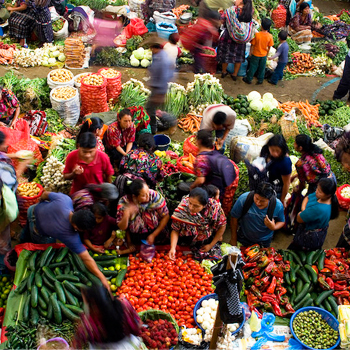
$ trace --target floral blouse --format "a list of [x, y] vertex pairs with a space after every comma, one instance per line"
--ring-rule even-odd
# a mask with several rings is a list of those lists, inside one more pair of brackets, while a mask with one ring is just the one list
[[196, 158], [194, 166], [196, 176], [199, 177], [206, 177], [210, 172], [210, 165], [206, 155], [198, 155]]
[[158, 156], [152, 153], [148, 153], [142, 149], [137, 149], [130, 152], [130, 153], [123, 157], [120, 163], [120, 173], [131, 173], [140, 176], [146, 180], [146, 182], [147, 178], [153, 187], [156, 185], [157, 181], [161, 181], [165, 175], [162, 162]]
[[15, 112], [18, 106], [19, 106], [19, 102], [17, 98], [12, 91], [9, 90], [5, 88], [2, 91], [2, 97], [0, 101], [0, 121], [4, 123], [9, 124], [12, 120], [14, 117]]
[[[128, 229], [132, 234], [144, 234], [153, 231], [158, 227], [160, 222], [162, 218], [169, 214], [165, 199], [161, 194], [153, 190], [150, 190], [149, 197], [149, 202], [138, 205], [139, 211], [129, 220], [129, 224]], [[129, 204], [132, 200], [129, 196], [125, 196], [120, 199], [118, 204], [117, 209], [116, 219], [118, 224], [122, 220], [125, 210]]]
[[211, 198], [210, 198], [208, 203], [202, 211], [197, 214], [191, 214], [188, 206], [189, 204], [189, 196], [184, 197], [172, 216], [172, 230], [178, 232], [180, 237], [185, 236], [193, 236], [195, 241], [203, 241], [213, 235], [218, 229], [226, 224], [226, 217], [220, 203]]
[[115, 148], [119, 146], [124, 147], [129, 143], [135, 141], [135, 138], [136, 130], [133, 123], [131, 127], [123, 130], [120, 128], [118, 120], [110, 125], [109, 126], [106, 132], [107, 142], [109, 147], [111, 148]]
[[328, 177], [331, 173], [331, 168], [329, 164], [322, 154], [317, 154], [311, 155], [305, 154], [299, 159], [295, 165], [298, 175], [300, 182], [305, 182], [310, 184], [312, 183], [316, 183], [323, 177]]

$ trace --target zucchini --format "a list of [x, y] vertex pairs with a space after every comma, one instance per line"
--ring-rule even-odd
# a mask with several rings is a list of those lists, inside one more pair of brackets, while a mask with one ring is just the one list
[[300, 269], [300, 265], [298, 265], [294, 268], [291, 267], [290, 274], [290, 278], [292, 283], [295, 283], [296, 279], [296, 274], [299, 269]]
[[115, 285], [118, 287], [120, 287], [127, 272], [127, 269], [124, 269], [120, 270], [117, 277], [116, 276], [116, 281]]
[[39, 318], [39, 314], [37, 309], [35, 308], [31, 308], [30, 313], [30, 323], [34, 326], [36, 326], [38, 324]]
[[42, 254], [41, 259], [39, 261], [39, 267], [44, 268], [42, 267], [46, 266], [46, 262], [53, 249], [52, 245], [51, 247], [50, 245]]
[[62, 275], [58, 275], [57, 278], [58, 281], [63, 281], [65, 280], [73, 282], [78, 282], [80, 281], [78, 277], [73, 275], [67, 274], [68, 275], [64, 274], [60, 274]]
[[80, 290], [82, 289], [86, 289], [87, 286], [86, 285], [79, 282], [75, 283], [73, 283], [74, 286]]
[[38, 297], [38, 307], [43, 308], [41, 309], [47, 310], [47, 305], [44, 300], [42, 296], [40, 294]]
[[299, 295], [303, 288], [304, 283], [303, 283], [302, 279], [298, 279], [296, 287], [296, 291], [298, 295]]
[[56, 280], [56, 277], [50, 268], [46, 266], [44, 266], [43, 269], [43, 271], [48, 280], [49, 280], [53, 285]]
[[310, 296], [310, 298], [306, 300], [302, 306], [304, 309], [304, 307], [313, 306], [314, 304], [314, 302], [312, 298]]
[[50, 320], [52, 319], [53, 315], [52, 303], [50, 302], [48, 305], [47, 315], [47, 319]]
[[27, 323], [29, 320], [30, 305], [31, 299], [31, 294], [29, 293], [27, 293], [25, 301], [23, 305], [22, 314], [22, 318], [23, 322]]
[[305, 302], [310, 299], [311, 299], [311, 296], [308, 292], [299, 302], [294, 305], [294, 310], [297, 310], [302, 307]]
[[43, 278], [43, 282], [46, 287], [50, 289], [51, 293], [52, 292], [55, 290], [54, 285], [54, 284], [49, 281], [45, 275], [43, 275], [42, 278]]
[[318, 298], [315, 301], [315, 303], [318, 307], [323, 301], [323, 300], [333, 294], [334, 290], [332, 289], [333, 290], [323, 291], [323, 292], [319, 294]]
[[312, 265], [315, 254], [317, 254], [317, 249], [316, 251], [312, 251], [307, 254], [306, 260], [306, 264], [311, 265]]
[[73, 253], [72, 256], [73, 260], [79, 271], [80, 271], [84, 273], [87, 271], [87, 270], [83, 262], [77, 254]]
[[304, 267], [307, 272], [308, 272], [311, 279], [312, 283], [317, 284], [317, 277], [318, 277], [316, 272], [310, 265], [306, 264]]
[[95, 275], [88, 271], [86, 271], [85, 274], [88, 279], [92, 282], [92, 284], [100, 286], [101, 284], [102, 286], [102, 284], [99, 278], [95, 276]]
[[45, 286], [43, 286], [40, 290], [40, 294], [42, 298], [46, 304], [49, 304], [50, 293], [49, 292]]
[[295, 251], [291, 250], [287, 251], [291, 254], [292, 257], [293, 255], [293, 259], [296, 264], [301, 266], [302, 264], [302, 263], [298, 255]]
[[78, 299], [70, 292], [69, 292], [63, 282], [63, 287], [65, 294], [67, 302], [68, 303], [74, 306], [78, 306], [79, 304]]
[[27, 288], [30, 292], [32, 288], [33, 283], [34, 284], [35, 273], [36, 272], [32, 271], [29, 276], [27, 280]]
[[332, 308], [328, 300], [329, 299], [325, 299], [325, 301], [324, 299], [321, 305], [323, 306], [324, 310], [325, 309], [329, 312], [333, 311], [332, 310]]
[[76, 266], [72, 256], [70, 253], [67, 256], [68, 260], [70, 264], [71, 270], [76, 271], [78, 270], [77, 266]]
[[39, 252], [40, 251], [35, 251], [35, 253], [34, 251], [28, 260], [28, 267], [31, 271], [35, 271], [36, 269], [35, 264], [37, 256]]
[[41, 275], [40, 270], [36, 272], [35, 275], [35, 283], [38, 288], [41, 288], [43, 284], [43, 281]]
[[66, 303], [66, 297], [62, 286], [60, 282], [59, 281], [55, 281], [54, 285], [58, 300], [64, 303]]
[[38, 289], [36, 285], [34, 285], [32, 286], [31, 295], [31, 306], [32, 308], [36, 308], [38, 303]]
[[55, 267], [54, 271], [53, 271], [56, 276], [63, 274], [62, 273], [61, 269], [59, 267]]
[[50, 301], [52, 305], [52, 311], [55, 323], [60, 324], [62, 323], [62, 315], [60, 307], [58, 302], [56, 293], [52, 293], [52, 294], [50, 297]]
[[65, 261], [64, 262], [54, 263], [49, 265], [48, 264], [49, 268], [53, 269], [57, 267], [65, 267], [69, 265], [69, 262]]
[[324, 262], [326, 255], [325, 251], [323, 250], [320, 255], [318, 259], [318, 270], [321, 271], [324, 267]]
[[338, 316], [338, 306], [336, 302], [334, 297], [332, 295], [327, 298], [327, 299], [333, 311], [336, 315], [337, 318]]
[[310, 288], [310, 283], [305, 283], [305, 284], [302, 289], [301, 291], [295, 299], [295, 303], [297, 303], [303, 299], [306, 294], [308, 294], [309, 286]]
[[78, 316], [64, 305], [65, 304], [60, 301], [58, 301], [59, 306], [63, 315], [68, 319], [73, 322], [76, 322], [80, 320], [80, 317]]
[[24, 279], [23, 279], [19, 285], [15, 290], [16, 293], [21, 294], [25, 292], [27, 288], [27, 278], [26, 278]]
[[55, 260], [55, 263], [61, 263], [62, 261], [65, 257], [69, 251], [68, 247], [66, 247], [62, 249], [57, 256]]
[[304, 251], [300, 250], [298, 250], [297, 254], [299, 255], [300, 259], [303, 264], [306, 262], [306, 253]]
[[284, 274], [284, 278], [287, 284], [287, 285], [291, 285], [291, 283], [290, 276], [288, 271], [287, 270]]
[[63, 281], [63, 286], [70, 292], [74, 295], [81, 298], [81, 293], [73, 284], [68, 281]]
[[84, 312], [82, 308], [79, 307], [74, 305], [66, 304], [65, 306], [76, 314], [79, 315], [83, 313]]
[[306, 283], [309, 283], [310, 282], [310, 278], [309, 280], [307, 273], [304, 270], [300, 269], [297, 271], [297, 275]]

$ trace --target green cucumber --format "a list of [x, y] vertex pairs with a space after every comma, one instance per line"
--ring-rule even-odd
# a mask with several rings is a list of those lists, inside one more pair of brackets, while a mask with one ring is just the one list
[[43, 271], [48, 280], [49, 280], [53, 285], [56, 280], [56, 277], [50, 268], [46, 266], [44, 266], [43, 269]]
[[115, 285], [118, 287], [120, 287], [122, 283], [127, 272], [127, 269], [121, 269], [119, 272], [117, 278], [116, 276], [116, 281]]
[[298, 279], [296, 287], [296, 291], [298, 295], [299, 295], [303, 288], [304, 283], [303, 283], [302, 279]]
[[82, 271], [80, 272], [85, 273], [87, 270], [83, 262], [77, 254], [73, 253], [72, 256], [73, 260], [79, 271]]
[[56, 276], [63, 274], [62, 273], [61, 269], [59, 267], [55, 267], [54, 271], [53, 271]]
[[52, 294], [50, 297], [50, 302], [52, 303], [52, 307], [53, 315], [55, 323], [60, 324], [62, 323], [62, 315], [60, 307], [58, 302], [56, 293], [52, 293]]
[[296, 290], [294, 287], [292, 295], [290, 299], [290, 303], [293, 305], [294, 305], [294, 301], [296, 296]]
[[87, 271], [84, 273], [88, 279], [92, 282], [92, 284], [100, 286], [101, 284], [102, 286], [101, 280], [93, 274], [91, 272]]
[[35, 308], [31, 308], [30, 313], [30, 323], [34, 326], [36, 326], [38, 324], [39, 318], [39, 314], [37, 309]]
[[71, 270], [69, 264], [67, 264], [69, 265], [65, 267], [63, 272], [65, 273], [63, 274], [69, 274]]
[[297, 303], [304, 298], [305, 295], [308, 294], [309, 286], [310, 288], [310, 283], [305, 283], [305, 284], [302, 289], [300, 293], [299, 293], [295, 299], [295, 303]]
[[31, 295], [32, 294], [28, 293], [26, 294], [26, 298], [23, 305], [22, 314], [22, 318], [23, 322], [27, 323], [29, 320], [30, 307], [31, 299]]
[[326, 300], [323, 300], [322, 304], [321, 304], [323, 308], [330, 312], [332, 311], [332, 308], [328, 300], [329, 299], [324, 299]]
[[53, 292], [55, 290], [54, 285], [54, 284], [49, 281], [45, 275], [43, 275], [42, 278], [43, 278], [43, 282], [46, 287], [50, 289], [50, 292]]
[[78, 282], [73, 282], [72, 284], [77, 288], [80, 290], [82, 289], [86, 289], [87, 286], [85, 284]]
[[312, 292], [311, 294], [311, 298], [314, 300], [316, 300], [318, 296], [319, 295], [315, 292]]
[[43, 309], [46, 310], [47, 310], [47, 305], [42, 296], [40, 294], [38, 297], [38, 306]]
[[37, 256], [39, 252], [40, 251], [35, 251], [35, 253], [34, 251], [28, 260], [28, 267], [31, 271], [35, 271], [36, 269], [35, 264]]
[[16, 293], [20, 294], [24, 293], [27, 289], [27, 278], [26, 278], [24, 279], [23, 279], [19, 285], [15, 290]]
[[292, 283], [295, 283], [296, 281], [296, 274], [299, 269], [300, 269], [300, 265], [297, 265], [297, 266], [293, 268], [291, 266], [290, 274], [290, 278]]
[[81, 293], [73, 284], [68, 281], [63, 281], [63, 286], [70, 292], [74, 295], [81, 298]]
[[57, 263], [53, 263], [49, 265], [48, 265], [50, 269], [53, 269], [57, 267], [65, 267], [69, 265], [69, 262], [68, 261], [65, 261]]
[[310, 283], [310, 286], [308, 290], [308, 293], [312, 293], [314, 290], [314, 284], [312, 283]]
[[37, 309], [39, 314], [39, 315], [45, 318], [47, 318], [48, 315], [48, 311], [40, 307], [40, 306], [39, 304]]
[[32, 286], [31, 295], [31, 306], [32, 308], [36, 308], [38, 303], [38, 289], [36, 285], [34, 285]]
[[318, 251], [317, 249], [315, 256], [314, 254], [313, 260], [311, 265], [313, 265], [317, 262], [319, 257], [323, 251], [324, 250], [320, 249]]
[[289, 295], [291, 295], [293, 293], [293, 289], [289, 284], [288, 286], [287, 284], [286, 289]]
[[84, 274], [79, 271], [74, 271], [74, 275], [78, 277], [81, 282], [87, 285], [90, 281]]
[[321, 292], [318, 297], [315, 301], [315, 303], [318, 307], [323, 301], [323, 300], [333, 294], [334, 290], [330, 290], [326, 291]]
[[301, 266], [302, 264], [302, 262], [298, 255], [295, 251], [291, 250], [287, 251], [293, 256], [293, 259], [296, 264]]
[[306, 260], [306, 264], [311, 265], [312, 265], [314, 256], [315, 256], [316, 253], [317, 255], [317, 249], [316, 251], [312, 251], [307, 254]]
[[318, 270], [321, 271], [324, 267], [324, 262], [326, 255], [325, 251], [323, 250], [320, 255], [318, 259]]
[[55, 281], [54, 286], [55, 286], [55, 290], [59, 301], [60, 301], [64, 303], [66, 303], [66, 297], [62, 286], [60, 282], [59, 281]]
[[113, 268], [116, 264], [116, 259], [109, 259], [111, 260], [98, 261], [97, 263], [102, 267], [108, 267], [113, 266]]
[[310, 281], [310, 280], [305, 270], [301, 269], [300, 268], [297, 272], [297, 274], [305, 283], [309, 283]]
[[39, 271], [38, 270], [35, 274], [35, 283], [38, 288], [41, 288], [43, 284], [43, 281], [41, 276], [41, 272]]
[[290, 285], [291, 285], [290, 275], [288, 271], [287, 270], [284, 274], [284, 278], [287, 284]]
[[337, 318], [338, 316], [338, 306], [335, 300], [335, 296], [334, 298], [333, 295], [332, 295], [327, 298], [327, 299], [329, 303], [330, 304], [333, 311], [336, 315]]
[[65, 294], [67, 302], [68, 303], [74, 306], [78, 306], [79, 304], [78, 300], [72, 293], [68, 291], [65, 285], [63, 283], [63, 287]]
[[42, 267], [46, 266], [46, 262], [53, 249], [52, 245], [51, 247], [50, 245], [42, 254], [42, 255], [39, 261], [39, 267], [44, 268]]
[[294, 304], [294, 310], [297, 310], [302, 307], [305, 302], [310, 299], [311, 299], [311, 296], [308, 292], [299, 302]]
[[70, 248], [66, 247], [62, 249], [57, 256], [55, 260], [55, 263], [61, 263], [62, 261], [65, 257], [69, 251], [69, 249]]
[[92, 258], [97, 262], [99, 261], [103, 261], [110, 260], [116, 258], [116, 256], [114, 255], [100, 255], [102, 256], [97, 256]]
[[298, 250], [297, 254], [299, 255], [300, 259], [303, 264], [306, 262], [306, 253], [304, 251], [300, 250]]
[[47, 319], [50, 320], [51, 320], [53, 316], [53, 312], [52, 303], [49, 303], [48, 306], [47, 315]]
[[68, 275], [62, 274], [60, 275], [58, 275], [57, 278], [58, 281], [63, 281], [65, 280], [73, 282], [78, 282], [80, 281], [78, 277], [77, 276], [73, 276], [69, 274]]
[[304, 267], [307, 272], [308, 272], [311, 279], [312, 283], [317, 284], [317, 277], [318, 277], [316, 272], [310, 265], [306, 264]]
[[105, 277], [117, 277], [119, 275], [119, 271], [118, 271], [102, 270], [102, 274], [103, 273]]
[[84, 312], [83, 309], [77, 306], [69, 304], [66, 304], [65, 306], [76, 314], [79, 315], [83, 313]]
[[35, 273], [36, 272], [32, 271], [29, 276], [27, 280], [27, 288], [30, 292], [32, 288], [33, 283], [34, 284]]
[[48, 256], [45, 262], [45, 266], [51, 265], [50, 264], [56, 253], [56, 249], [52, 249], [52, 250]]
[[48, 289], [44, 286], [40, 289], [40, 293], [42, 298], [46, 304], [49, 304], [50, 293], [49, 293]]
[[78, 316], [64, 305], [65, 304], [60, 301], [58, 301], [59, 306], [63, 315], [68, 319], [73, 322], [76, 322], [80, 320], [80, 317]]
[[304, 309], [304, 307], [313, 306], [314, 304], [314, 302], [312, 298], [311, 297], [305, 301], [302, 306]]

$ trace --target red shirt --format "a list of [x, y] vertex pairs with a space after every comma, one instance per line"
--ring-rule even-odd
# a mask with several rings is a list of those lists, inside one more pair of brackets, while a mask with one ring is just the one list
[[78, 150], [74, 150], [67, 156], [65, 164], [65, 168], [62, 174], [68, 174], [72, 172], [76, 165], [80, 165], [85, 171], [80, 175], [76, 175], [73, 181], [70, 194], [76, 193], [75, 192], [85, 188], [89, 184], [99, 184], [105, 182], [105, 176], [109, 176], [114, 174], [114, 170], [110, 162], [109, 158], [106, 154], [102, 152], [97, 150], [95, 158], [90, 164], [88, 164], [81, 160], [78, 155]]
[[84, 233], [84, 239], [86, 239], [90, 240], [92, 244], [102, 246], [111, 236], [113, 230], [117, 230], [118, 226], [115, 218], [110, 217], [112, 216], [106, 215], [101, 223], [96, 225], [93, 229]]

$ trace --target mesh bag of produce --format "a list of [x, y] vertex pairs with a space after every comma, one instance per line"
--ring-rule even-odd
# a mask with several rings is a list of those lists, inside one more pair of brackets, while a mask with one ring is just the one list
[[119, 71], [109, 68], [102, 68], [97, 72], [100, 74], [107, 80], [107, 99], [108, 101], [112, 99], [117, 99], [121, 93], [122, 89], [121, 74]]
[[196, 157], [197, 156], [199, 151], [197, 146], [196, 143], [196, 136], [194, 135], [190, 135], [184, 142], [183, 147], [183, 151], [184, 155], [187, 155], [191, 153], [192, 155]]
[[81, 96], [81, 114], [84, 116], [91, 113], [96, 113], [107, 112], [109, 109], [107, 102], [107, 80], [102, 75], [97, 73], [93, 73], [88, 75], [81, 80], [81, 86], [80, 90]]
[[[337, 188], [336, 194], [339, 204], [340, 207], [346, 210], [348, 210], [350, 207], [350, 186], [349, 184], [345, 184]], [[349, 191], [349, 197], [345, 197], [345, 192], [348, 191]]]
[[287, 14], [286, 8], [282, 5], [280, 4], [276, 9], [272, 11], [271, 18], [272, 19], [274, 23], [276, 28], [281, 28], [286, 26]]

